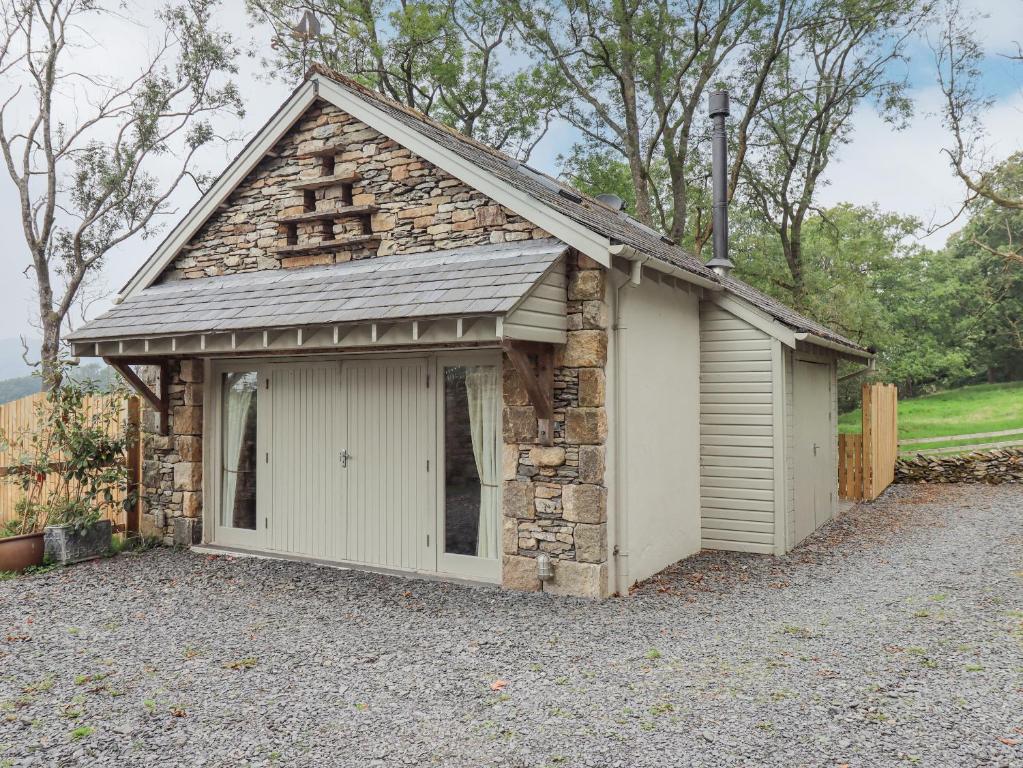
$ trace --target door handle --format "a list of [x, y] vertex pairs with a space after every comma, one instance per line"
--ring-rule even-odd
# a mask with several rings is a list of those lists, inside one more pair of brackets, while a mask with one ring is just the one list
[[816, 456], [818, 451], [819, 445], [815, 443], [813, 445], [813, 455]]
[[348, 462], [352, 457], [350, 453], [344, 448], [339, 455], [339, 460], [341, 464], [342, 468], [347, 468]]

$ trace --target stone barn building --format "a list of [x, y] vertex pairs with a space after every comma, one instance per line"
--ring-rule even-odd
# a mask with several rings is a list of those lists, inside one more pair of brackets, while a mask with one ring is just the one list
[[252, 553], [598, 598], [618, 592], [704, 547], [776, 554], [785, 552], [834, 514], [836, 499], [837, 360], [868, 360], [870, 352], [728, 275], [727, 264], [703, 262], [625, 213], [613, 198], [594, 199], [326, 69], [315, 69], [127, 284], [114, 307], [70, 336], [75, 355], [104, 357], [122, 372], [150, 403], [145, 440], [142, 531], [185, 540], [204, 551]]

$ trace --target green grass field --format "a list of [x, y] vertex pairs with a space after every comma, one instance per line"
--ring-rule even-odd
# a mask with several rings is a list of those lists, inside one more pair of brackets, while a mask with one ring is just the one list
[[[899, 401], [899, 439], [907, 439], [1002, 431], [1012, 429], [1023, 429], [1023, 382], [977, 385], [906, 400]], [[840, 415], [839, 428], [841, 432], [858, 433], [861, 428], [861, 413], [857, 410]], [[947, 445], [963, 444], [963, 441], [923, 445], [919, 448], [935, 448]], [[968, 444], [1003, 441], [1008, 438], [991, 438], [987, 440], [967, 440]]]

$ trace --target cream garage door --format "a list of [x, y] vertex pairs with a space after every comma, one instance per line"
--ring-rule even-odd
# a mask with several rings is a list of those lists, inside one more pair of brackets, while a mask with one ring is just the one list
[[794, 366], [793, 397], [795, 492], [795, 542], [801, 541], [831, 517], [833, 489], [836, 479], [832, 448], [831, 400], [831, 365], [797, 359]]
[[399, 569], [436, 570], [436, 561], [425, 539], [435, 517], [430, 470], [433, 446], [426, 362], [420, 358], [274, 365], [270, 376], [271, 424], [270, 450], [266, 466], [270, 476], [271, 496], [268, 548], [278, 552]]

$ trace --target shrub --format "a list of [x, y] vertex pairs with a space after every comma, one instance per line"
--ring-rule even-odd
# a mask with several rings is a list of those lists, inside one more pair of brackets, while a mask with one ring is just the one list
[[38, 531], [45, 525], [70, 525], [81, 528], [92, 524], [102, 517], [104, 507], [114, 503], [116, 493], [127, 489], [127, 470], [123, 460], [128, 443], [137, 436], [116, 428], [121, 419], [125, 390], [103, 391], [94, 380], [77, 381], [63, 374], [58, 382], [36, 406], [34, 427], [14, 436], [2, 435], [2, 441], [13, 457], [13, 468], [6, 478], [20, 487], [22, 494], [17, 507], [17, 518], [5, 525], [0, 534], [9, 535]]

